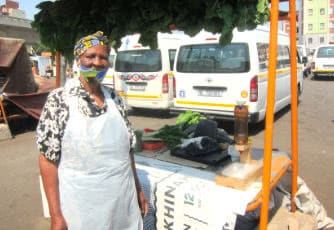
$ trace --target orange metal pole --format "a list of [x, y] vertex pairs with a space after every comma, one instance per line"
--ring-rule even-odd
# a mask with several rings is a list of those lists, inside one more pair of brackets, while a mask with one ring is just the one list
[[292, 196], [291, 203], [291, 211], [295, 213], [296, 207], [296, 203], [295, 205], [294, 199], [298, 189], [297, 187], [298, 165], [298, 103], [297, 70], [297, 66], [296, 59], [297, 55], [296, 40], [296, 7], [295, 0], [290, 0], [289, 5], [291, 18], [290, 16], [290, 47], [291, 51], [290, 55], [291, 63], [291, 140], [292, 162], [292, 179], [291, 177], [292, 183], [291, 192]]
[[6, 125], [8, 125], [8, 121], [4, 108], [1, 97], [0, 100], [0, 116], [1, 114], [0, 119], [2, 115], [4, 121]]
[[270, 17], [270, 33], [269, 56], [268, 84], [267, 95], [267, 102], [265, 135], [264, 150], [264, 155], [262, 185], [262, 198], [263, 200], [261, 208], [260, 217], [260, 230], [263, 230], [267, 228], [268, 218], [268, 212], [270, 192], [271, 165], [272, 155], [272, 147], [273, 125], [274, 115], [275, 93], [276, 66], [277, 60], [276, 61], [277, 54], [277, 44], [278, 22], [278, 11], [279, 7], [278, 0], [271, 0]]
[[56, 54], [56, 88], [59, 88], [60, 86], [60, 81], [61, 83], [60, 79], [61, 75], [60, 77], [61, 73], [60, 68], [61, 62], [60, 64], [61, 60], [61, 56], [59, 51], [57, 51]]

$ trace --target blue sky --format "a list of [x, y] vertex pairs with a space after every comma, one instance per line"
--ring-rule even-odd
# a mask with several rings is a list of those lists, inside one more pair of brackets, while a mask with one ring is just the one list
[[16, 0], [18, 3], [19, 1], [20, 9], [25, 10], [26, 14], [26, 17], [31, 20], [33, 20], [33, 15], [37, 13], [38, 11], [39, 10], [34, 7], [39, 3], [43, 1], [39, 0]]
[[[35, 6], [42, 2], [46, 0], [13, 0], [19, 2], [20, 6], [20, 9], [25, 10], [26, 13], [26, 17], [31, 20], [33, 20], [33, 15], [37, 13], [38, 13], [39, 9], [36, 9]], [[52, 1], [54, 0], [50, 0]]]
[[[37, 13], [38, 11], [39, 10], [34, 7], [39, 3], [44, 1], [46, 0], [13, 0], [19, 3], [20, 7], [20, 9], [25, 10], [26, 14], [26, 17], [31, 20], [33, 20], [33, 15]], [[282, 11], [283, 10], [288, 10], [288, 3], [281, 3], [280, 7]], [[5, 2], [5, 0], [0, 0], [0, 1], [3, 5]], [[297, 6], [299, 1], [300, 0], [297, 0]], [[298, 9], [298, 6], [297, 7]]]

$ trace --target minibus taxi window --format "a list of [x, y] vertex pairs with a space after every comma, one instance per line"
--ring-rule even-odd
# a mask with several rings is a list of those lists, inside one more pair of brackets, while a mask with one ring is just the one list
[[115, 56], [116, 55], [110, 54], [108, 58], [109, 62], [109, 68], [113, 68]]
[[119, 51], [117, 55], [115, 66], [115, 70], [118, 72], [156, 72], [160, 71], [162, 67], [161, 60], [161, 54], [160, 50], [130, 50], [126, 51]]
[[249, 60], [249, 49], [247, 43], [233, 43], [225, 46], [221, 46], [218, 44], [204, 44], [188, 45], [180, 47], [180, 49], [177, 60], [176, 67], [178, 72], [215, 73], [233, 73], [248, 72], [250, 67]]
[[277, 69], [285, 68], [289, 68], [290, 66], [290, 54], [288, 46], [284, 45], [278, 45], [277, 62]]
[[168, 50], [169, 54], [170, 69], [171, 70], [173, 70], [174, 60], [175, 62], [176, 49], [170, 49]]
[[269, 56], [269, 44], [267, 43], [257, 43], [257, 47], [259, 63], [259, 67], [260, 71], [266, 71], [268, 70]]
[[317, 56], [319, 58], [325, 58], [334, 57], [334, 47], [319, 47], [318, 53]]

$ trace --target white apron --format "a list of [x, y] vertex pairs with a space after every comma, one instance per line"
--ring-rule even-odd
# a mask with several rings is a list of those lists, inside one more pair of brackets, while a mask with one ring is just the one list
[[78, 97], [67, 96], [67, 100], [69, 104], [69, 118], [62, 141], [61, 158], [58, 170], [61, 209], [70, 230], [126, 230], [124, 229], [134, 230], [143, 229], [143, 225], [138, 203], [133, 174], [131, 167], [129, 151], [130, 148], [129, 137], [125, 123], [114, 103], [113, 99], [104, 91], [105, 99], [108, 107], [106, 113], [97, 117], [92, 118], [82, 115], [78, 110]]

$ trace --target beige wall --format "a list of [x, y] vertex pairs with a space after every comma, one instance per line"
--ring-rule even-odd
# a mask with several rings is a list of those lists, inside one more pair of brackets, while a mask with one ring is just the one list
[[30, 20], [22, 19], [14, 19], [7, 16], [0, 16], [0, 36], [2, 37], [6, 37], [23, 39], [25, 40], [27, 45], [29, 45], [38, 44], [40, 40], [39, 35], [37, 32], [32, 29], [30, 24], [31, 22]]

